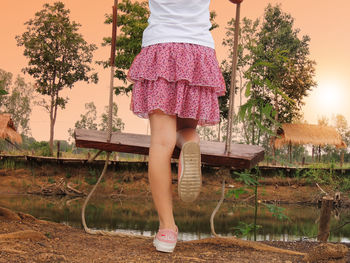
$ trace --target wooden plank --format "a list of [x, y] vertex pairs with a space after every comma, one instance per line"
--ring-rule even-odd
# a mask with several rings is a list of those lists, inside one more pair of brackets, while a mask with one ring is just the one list
[[[77, 147], [98, 149], [106, 151], [112, 151], [148, 155], [150, 143], [150, 136], [146, 135], [126, 133], [113, 133], [110, 144], [107, 141], [107, 132], [93, 130], [77, 129], [75, 131], [75, 139]], [[249, 145], [237, 144], [231, 145], [231, 151], [230, 155], [225, 154], [224, 150], [225, 146], [223, 142], [217, 142], [201, 141], [200, 144], [202, 162], [215, 166], [227, 166], [238, 169], [248, 169], [253, 167], [264, 158], [264, 150], [262, 147]], [[180, 151], [176, 146], [173, 154], [173, 158], [178, 158]]]

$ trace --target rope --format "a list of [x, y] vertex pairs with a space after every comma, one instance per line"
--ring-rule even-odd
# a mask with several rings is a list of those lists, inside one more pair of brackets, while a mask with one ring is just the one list
[[225, 179], [224, 177], [222, 184], [221, 193], [221, 197], [217, 205], [213, 211], [210, 218], [211, 233], [216, 237], [218, 237], [220, 236], [216, 234], [215, 229], [214, 222], [214, 218], [217, 212], [221, 206], [224, 200], [225, 196]]
[[239, 32], [240, 8], [240, 3], [238, 3], [236, 7], [236, 18], [235, 23], [234, 42], [233, 53], [232, 66], [232, 70], [230, 87], [229, 106], [228, 123], [226, 132], [225, 153], [230, 154], [231, 152], [232, 130], [232, 126], [234, 111], [234, 100], [236, 84], [237, 61], [238, 44]]
[[85, 216], [85, 210], [88, 203], [91, 197], [95, 191], [98, 185], [102, 179], [106, 172], [108, 167], [110, 152], [107, 152], [107, 155], [105, 164], [102, 172], [98, 180], [91, 191], [90, 192], [84, 202], [82, 209], [82, 222], [85, 232], [89, 234], [98, 235], [112, 236], [127, 237], [143, 238], [146, 239], [147, 237], [130, 233], [124, 233], [111, 231], [97, 230], [89, 228], [86, 223]]
[[[117, 10], [118, 0], [114, 0], [113, 13], [113, 26], [112, 33], [111, 54], [110, 63], [111, 67], [110, 74], [109, 102], [108, 114], [107, 131], [107, 142], [110, 143], [112, 135], [112, 124], [113, 102], [114, 76], [115, 68], [115, 48], [116, 40]], [[106, 173], [108, 166], [111, 152], [107, 152], [105, 164], [102, 172], [98, 180], [88, 195], [84, 202], [82, 209], [82, 222], [85, 232], [89, 234], [98, 235], [112, 236], [127, 237], [142, 238], [147, 239], [148, 237], [143, 236], [130, 233], [124, 233], [113, 231], [95, 230], [88, 227], [86, 223], [85, 216], [85, 210], [88, 203], [91, 197], [95, 191], [98, 185]], [[88, 162], [92, 162], [102, 151], [100, 150], [95, 156], [91, 158]]]

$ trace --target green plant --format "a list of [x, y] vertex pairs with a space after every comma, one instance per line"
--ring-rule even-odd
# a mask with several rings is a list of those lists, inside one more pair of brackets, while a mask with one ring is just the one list
[[313, 183], [328, 184], [333, 182], [333, 178], [332, 173], [328, 173], [330, 172], [324, 169], [320, 168], [318, 168], [316, 164], [315, 166], [309, 169], [306, 169], [303, 173], [302, 177], [304, 177], [305, 178], [307, 183]]
[[72, 177], [72, 175], [70, 171], [67, 171], [65, 177], [68, 179]]
[[290, 220], [290, 218], [286, 215], [284, 214], [284, 210], [286, 210], [282, 207], [277, 206], [273, 204], [264, 204], [267, 208], [272, 214], [275, 217], [280, 220]]
[[97, 181], [97, 177], [95, 176], [86, 176], [84, 179], [84, 181], [90, 185], [95, 185]]
[[346, 192], [350, 190], [350, 178], [343, 178], [343, 179], [340, 183], [340, 189], [342, 192]]
[[55, 183], [55, 179], [51, 177], [48, 178], [48, 183], [52, 184]]
[[256, 229], [259, 229], [263, 226], [258, 225], [254, 225], [254, 223], [249, 224], [244, 222], [239, 222], [238, 226], [234, 227], [234, 234], [237, 236], [241, 236], [239, 237], [246, 236]]
[[10, 170], [15, 170], [16, 165], [14, 160], [6, 159], [3, 163], [3, 169]]

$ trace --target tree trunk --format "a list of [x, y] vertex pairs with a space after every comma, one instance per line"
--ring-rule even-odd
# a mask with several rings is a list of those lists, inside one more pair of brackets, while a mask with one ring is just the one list
[[53, 146], [54, 130], [54, 124], [52, 118], [50, 121], [50, 135], [49, 144], [50, 152], [50, 156], [53, 156]]
[[319, 232], [317, 237], [318, 241], [325, 242], [327, 242], [329, 236], [330, 226], [330, 220], [333, 202], [333, 198], [329, 196], [324, 196], [322, 200], [322, 204], [321, 211], [319, 228]]

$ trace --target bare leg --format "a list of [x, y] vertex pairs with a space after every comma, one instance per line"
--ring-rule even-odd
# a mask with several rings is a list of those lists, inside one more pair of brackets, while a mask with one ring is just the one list
[[170, 163], [172, 154], [176, 143], [176, 117], [167, 115], [158, 110], [150, 114], [151, 139], [151, 143], [149, 151], [149, 165], [148, 172], [151, 190], [154, 203], [158, 213], [160, 224], [159, 228], [162, 229], [166, 228], [169, 229], [176, 230], [173, 214], [171, 178], [171, 167]]
[[199, 143], [200, 140], [198, 135], [196, 131], [196, 127], [198, 123], [198, 120], [192, 119], [178, 118], [176, 119], [177, 129], [176, 146], [180, 148], [181, 149], [183, 144], [188, 141], [193, 141]]
[[196, 131], [196, 128], [198, 121], [193, 119], [189, 119], [177, 118], [177, 136], [176, 145], [181, 149], [181, 153], [179, 158], [178, 171], [178, 194], [180, 199], [185, 202], [193, 202], [198, 196], [200, 192], [202, 182], [201, 175], [201, 167], [199, 141], [199, 137]]

